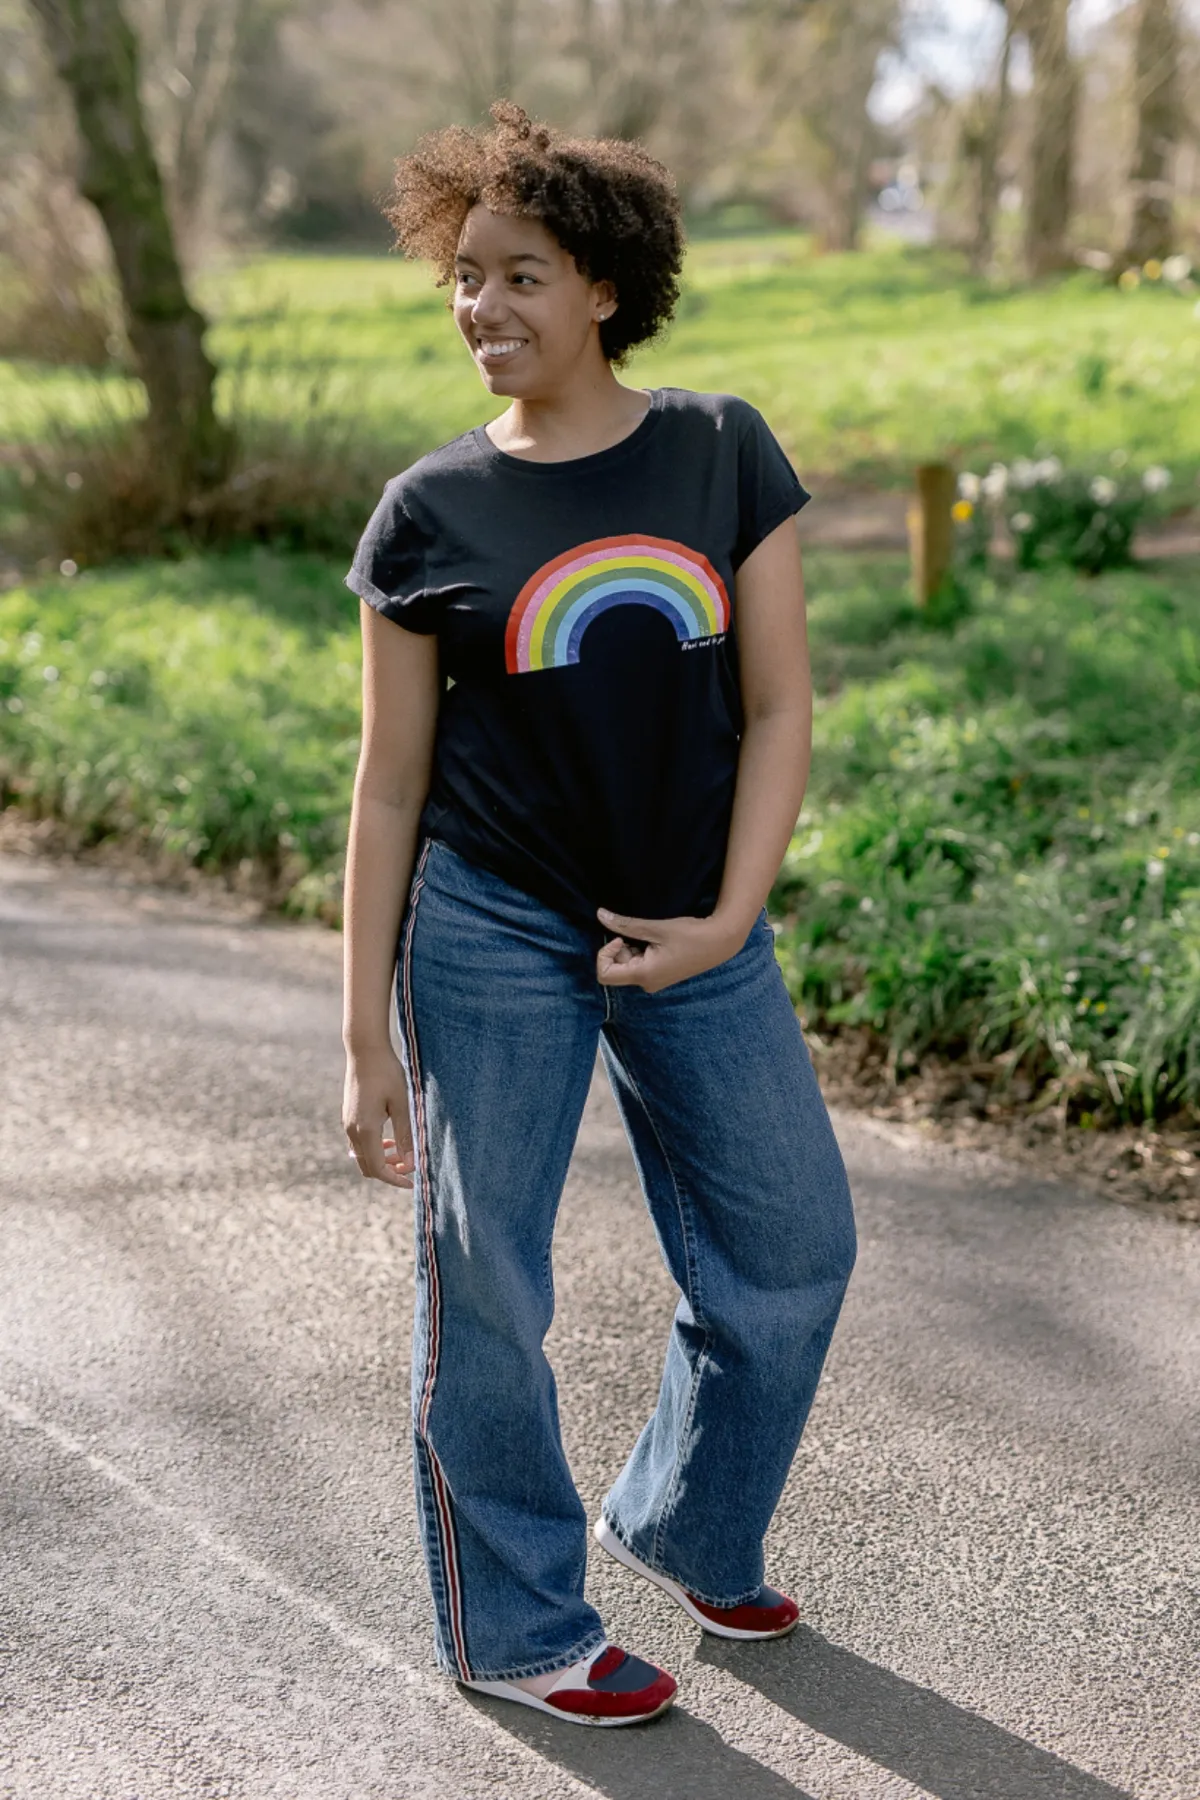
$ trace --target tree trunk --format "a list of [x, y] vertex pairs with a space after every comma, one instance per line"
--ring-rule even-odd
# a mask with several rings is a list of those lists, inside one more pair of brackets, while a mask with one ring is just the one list
[[822, 235], [823, 248], [835, 252], [851, 252], [859, 249], [866, 193], [867, 134], [864, 128], [860, 142], [849, 152], [845, 165], [835, 170], [829, 185], [831, 206], [826, 228]]
[[1009, 109], [1011, 52], [1013, 33], [1011, 17], [1006, 22], [995, 93], [979, 134], [977, 153], [977, 211], [970, 255], [971, 272], [980, 275], [986, 273], [992, 262], [995, 249], [995, 221], [1000, 189], [1000, 164]]
[[1130, 178], [1132, 214], [1124, 261], [1139, 266], [1153, 258], [1163, 260], [1173, 249], [1173, 205], [1172, 166], [1182, 124], [1179, 64], [1179, 34], [1171, 0], [1140, 0], [1137, 29], [1135, 69], [1138, 130]]
[[116, 0], [32, 0], [43, 24], [52, 59], [72, 98], [82, 146], [81, 191], [97, 208], [111, 243], [132, 344], [149, 401], [147, 427], [152, 447], [180, 494], [217, 483], [227, 470], [231, 437], [215, 416], [213, 393], [215, 370], [202, 345], [207, 322], [188, 300], [173, 240], [160, 175], [147, 132], [139, 98], [137, 44]]
[[1068, 0], [1024, 0], [1015, 22], [1028, 36], [1033, 67], [1033, 127], [1027, 183], [1025, 219], [1025, 262], [1028, 275], [1035, 280], [1070, 265], [1067, 235], [1072, 210], [1074, 145], [1078, 84], [1068, 43]]

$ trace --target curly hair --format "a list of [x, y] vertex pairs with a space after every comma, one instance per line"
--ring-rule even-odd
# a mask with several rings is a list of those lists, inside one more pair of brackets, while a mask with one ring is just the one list
[[490, 109], [493, 125], [474, 131], [455, 126], [427, 134], [396, 165], [394, 192], [384, 210], [404, 254], [434, 264], [440, 286], [452, 281], [458, 240], [468, 212], [480, 202], [493, 211], [538, 219], [573, 259], [586, 280], [612, 282], [618, 298], [617, 310], [600, 325], [601, 348], [608, 361], [619, 366], [635, 347], [655, 337], [670, 319], [678, 300], [684, 241], [679, 201], [670, 172], [638, 146], [621, 140], [572, 138], [530, 118], [515, 102], [497, 101]]

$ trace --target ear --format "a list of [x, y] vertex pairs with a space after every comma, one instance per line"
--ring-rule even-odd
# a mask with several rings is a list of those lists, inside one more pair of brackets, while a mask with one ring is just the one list
[[608, 319], [615, 312], [618, 302], [615, 285], [610, 280], [603, 280], [592, 284], [592, 317], [598, 322]]

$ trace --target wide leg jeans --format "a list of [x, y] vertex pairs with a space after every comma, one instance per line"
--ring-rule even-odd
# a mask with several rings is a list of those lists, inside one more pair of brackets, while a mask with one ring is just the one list
[[662, 1255], [680, 1291], [656, 1405], [602, 1506], [609, 1525], [637, 1556], [710, 1604], [733, 1605], [755, 1596], [764, 1579], [762, 1544], [805, 1424], [856, 1252], [846, 1173], [762, 914], [739, 953], [712, 970], [654, 994], [598, 984], [594, 961], [602, 937], [429, 840], [414, 878], [397, 958], [397, 1006], [414, 1130], [417, 1285], [412, 1369], [415, 1478], [440, 1666], [460, 1678], [513, 1679], [566, 1666], [603, 1642], [603, 1624], [584, 1596], [588, 1524], [562, 1449], [554, 1378], [542, 1346], [553, 1314], [551, 1246], [556, 1214], [599, 1046], [631, 1144]]

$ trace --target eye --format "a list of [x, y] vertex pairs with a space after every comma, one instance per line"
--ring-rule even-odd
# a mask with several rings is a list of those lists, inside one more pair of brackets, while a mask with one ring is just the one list
[[457, 275], [457, 284], [461, 287], [466, 287], [477, 281], [477, 277], [465, 270], [460, 270]]
[[518, 272], [512, 278], [514, 284], [520, 282], [528, 282], [538, 286], [537, 278], [526, 272]]

